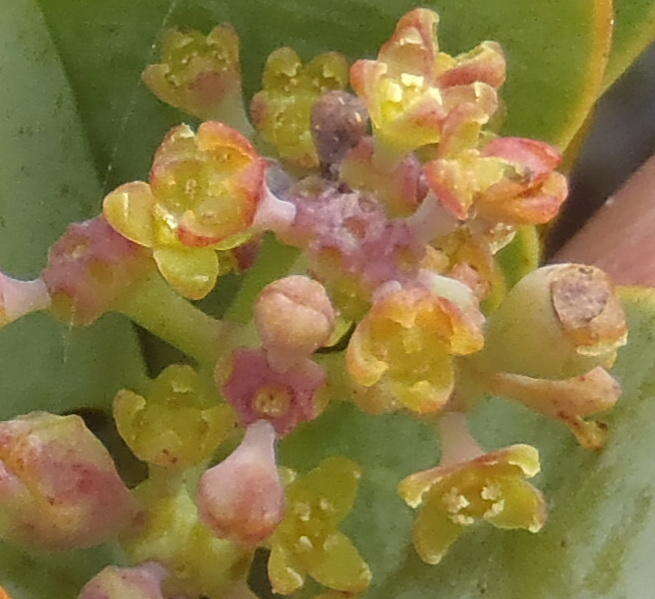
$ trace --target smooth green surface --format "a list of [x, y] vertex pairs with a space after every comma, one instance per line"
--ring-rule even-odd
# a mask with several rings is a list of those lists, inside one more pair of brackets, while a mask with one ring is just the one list
[[609, 87], [630, 65], [648, 45], [655, 40], [655, 0], [614, 0], [615, 20], [612, 49], [604, 80], [604, 87]]
[[614, 372], [622, 382], [625, 392], [616, 409], [604, 418], [612, 431], [607, 447], [601, 454], [582, 449], [565, 427], [498, 399], [489, 399], [474, 416], [473, 430], [488, 450], [523, 441], [535, 445], [541, 452], [542, 473], [532, 481], [545, 492], [550, 508], [549, 520], [542, 532], [536, 535], [523, 531], [499, 531], [483, 524], [461, 538], [439, 566], [423, 565], [408, 542], [413, 514], [395, 493], [395, 485], [405, 475], [438, 462], [437, 444], [429, 429], [402, 416], [370, 417], [347, 405], [338, 406], [284, 444], [283, 455], [291, 465], [305, 470], [326, 456], [344, 453], [365, 467], [356, 510], [348, 519], [347, 528], [374, 571], [374, 585], [366, 599], [563, 599], [650, 599], [655, 579], [651, 558], [655, 549], [655, 463], [652, 458], [652, 424], [655, 420], [655, 292], [624, 292], [631, 328], [629, 344], [622, 350]]
[[[89, 153], [84, 131], [75, 108], [74, 98], [38, 7], [30, 0], [14, 0], [4, 4], [0, 21], [0, 70], [4, 84], [0, 88], [0, 255], [0, 266], [15, 276], [36, 276], [45, 262], [47, 248], [63, 231], [69, 222], [89, 217], [98, 210], [101, 190]], [[71, 330], [56, 324], [45, 315], [33, 315], [0, 331], [0, 420], [33, 410], [65, 411], [81, 407], [106, 405], [120, 385], [137, 383], [141, 375], [141, 357], [129, 322], [117, 317], [106, 317], [95, 326], [82, 330]], [[82, 584], [112, 558], [109, 550], [99, 549], [58, 557], [33, 558], [0, 543], [0, 585], [5, 586], [14, 599], [49, 599], [74, 597]]]

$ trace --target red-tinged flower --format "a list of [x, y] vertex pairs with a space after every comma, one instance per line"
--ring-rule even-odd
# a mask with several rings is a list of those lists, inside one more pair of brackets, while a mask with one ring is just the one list
[[50, 306], [51, 300], [46, 286], [42, 279], [25, 281], [14, 279], [0, 271], [0, 328], [1, 328], [30, 313], [46, 309]]
[[134, 283], [140, 280], [150, 268], [149, 255], [144, 249], [116, 232], [102, 216], [90, 220], [70, 225], [66, 232], [50, 249], [47, 265], [42, 276], [52, 299], [52, 311], [64, 322], [79, 325], [91, 324], [114, 306]]
[[238, 34], [230, 24], [223, 24], [216, 27], [206, 36], [200, 32], [193, 30], [182, 31], [174, 29], [165, 32], [162, 44], [161, 63], [147, 66], [142, 75], [143, 80], [150, 90], [161, 100], [203, 120], [219, 120], [230, 124], [248, 134], [251, 128], [246, 116], [243, 102]]
[[263, 89], [254, 96], [251, 105], [251, 112], [253, 123], [264, 139], [274, 147], [281, 158], [285, 161], [302, 168], [312, 168], [318, 166], [319, 160], [312, 136], [311, 126], [312, 110], [318, 99], [328, 91], [345, 89], [348, 81], [348, 64], [346, 58], [340, 53], [330, 52], [319, 55], [304, 65], [296, 52], [287, 46], [272, 52], [267, 60], [263, 76]]
[[366, 137], [346, 155], [340, 166], [339, 174], [340, 180], [348, 184], [351, 188], [372, 193], [383, 203], [391, 217], [406, 216], [414, 212], [425, 195], [427, 190], [421, 178], [421, 164], [413, 154], [409, 154], [390, 168], [386, 168], [374, 161], [374, 142], [372, 138]]
[[137, 182], [125, 184], [108, 195], [104, 201], [104, 215], [111, 225], [122, 235], [140, 245], [153, 248], [153, 256], [164, 278], [182, 294], [193, 299], [204, 297], [213, 287], [219, 272], [219, 259], [215, 251], [233, 248], [245, 242], [257, 229], [276, 228], [293, 219], [293, 206], [274, 197], [265, 182], [267, 164], [245, 137], [235, 130], [219, 122], [210, 121], [201, 124], [196, 135], [186, 124], [172, 129], [155, 154], [149, 183]]
[[125, 567], [109, 566], [105, 568], [85, 585], [79, 594], [78, 599], [165, 599], [163, 584], [169, 575], [164, 567], [154, 562], [147, 562], [134, 567]]
[[[417, 287], [392, 289], [377, 299], [369, 312], [357, 326], [349, 342], [346, 358], [348, 371], [356, 383], [365, 387], [377, 387], [381, 393], [395, 399], [397, 405], [421, 414], [440, 411], [449, 399], [455, 384], [454, 355], [465, 355], [481, 350], [484, 340], [480, 326], [483, 320], [477, 309], [472, 309], [474, 302], [470, 290], [459, 282], [441, 277], [427, 283], [436, 288]], [[448, 281], [447, 290], [442, 281]]]
[[233, 353], [230, 371], [222, 385], [222, 392], [235, 409], [242, 424], [246, 427], [262, 419], [271, 422], [279, 436], [285, 436], [294, 430], [299, 424], [315, 419], [325, 408], [322, 391], [326, 383], [326, 374], [322, 367], [307, 358], [295, 364], [293, 368], [286, 372], [278, 372], [270, 366], [265, 350], [238, 348]]
[[480, 150], [468, 149], [444, 158], [437, 158], [424, 166], [429, 187], [452, 214], [461, 219], [467, 219], [471, 211], [490, 222], [501, 222], [513, 225], [542, 224], [552, 220], [568, 195], [567, 178], [553, 170], [560, 164], [561, 156], [553, 147], [543, 142], [521, 138], [499, 138], [490, 142]]
[[284, 488], [277, 470], [275, 451], [276, 432], [271, 424], [262, 419], [248, 426], [242, 443], [229, 457], [203, 474], [199, 484], [197, 500], [201, 518], [219, 537], [229, 539], [244, 545], [257, 545], [270, 536], [283, 518], [285, 505]]
[[61, 416], [36, 412], [0, 423], [0, 504], [2, 511], [0, 522], [0, 534], [5, 540], [42, 549], [58, 550], [89, 547], [105, 542], [119, 533], [135, 516], [137, 507], [135, 500], [120, 478], [108, 452], [86, 427], [79, 416]]
[[321, 284], [305, 276], [295, 275], [275, 281], [263, 289], [254, 307], [255, 321], [269, 362], [276, 371], [285, 372], [297, 364], [301, 363], [317, 349], [327, 343], [334, 329], [336, 313], [324, 288]]
[[381, 47], [377, 60], [359, 60], [351, 67], [351, 83], [356, 92], [364, 101], [369, 111], [376, 135], [387, 149], [391, 149], [400, 154], [430, 144], [440, 142], [442, 126], [452, 110], [463, 104], [472, 104], [483, 112], [486, 122], [496, 110], [498, 104], [496, 88], [504, 78], [504, 60], [503, 75], [499, 75], [499, 47], [493, 44], [476, 49], [472, 53], [454, 59], [438, 52], [436, 33], [438, 15], [433, 11], [418, 8], [401, 17], [392, 38]]

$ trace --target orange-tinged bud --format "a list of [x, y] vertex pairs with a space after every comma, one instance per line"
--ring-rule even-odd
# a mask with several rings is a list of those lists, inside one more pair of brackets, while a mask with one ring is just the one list
[[59, 416], [38, 412], [0, 423], [0, 534], [5, 540], [43, 549], [60, 550], [95, 546], [108, 540], [119, 533], [135, 517], [137, 506], [133, 497], [121, 480], [107, 451], [85, 426], [78, 416]]
[[336, 313], [324, 288], [320, 283], [304, 276], [294, 275], [275, 281], [264, 288], [255, 305], [255, 321], [270, 364], [277, 370], [285, 371], [311, 354], [317, 349], [327, 343], [334, 328]]
[[341, 90], [346, 87], [348, 80], [348, 63], [344, 56], [336, 52], [323, 53], [304, 65], [296, 52], [292, 48], [284, 47], [275, 51], [268, 57], [263, 76], [263, 89], [254, 96], [251, 105], [251, 113], [254, 124], [264, 139], [273, 146], [282, 159], [298, 167], [309, 168], [318, 166], [319, 162], [317, 151], [312, 138], [311, 123], [313, 107], [322, 95], [332, 90]]
[[607, 435], [607, 425], [593, 420], [583, 419], [601, 412], [609, 411], [616, 403], [621, 393], [621, 388], [618, 382], [601, 367], [597, 367], [589, 372], [572, 378], [561, 380], [538, 379], [509, 373], [496, 373], [490, 381], [494, 393], [519, 401], [531, 409], [550, 417], [563, 421], [571, 430], [583, 447], [590, 449], [603, 449]]
[[244, 545], [257, 545], [270, 536], [283, 518], [285, 505], [284, 490], [277, 469], [274, 447], [277, 433], [270, 423], [260, 420], [249, 426], [241, 444], [227, 459], [205, 472], [200, 481], [197, 500], [202, 520], [220, 537], [229, 539]]
[[165, 32], [162, 45], [161, 63], [147, 66], [142, 75], [143, 81], [159, 99], [203, 120], [220, 120], [234, 126], [247, 134], [251, 128], [247, 120], [243, 103], [239, 54], [239, 38], [233, 27], [227, 23], [216, 27], [206, 36], [195, 30], [180, 31], [175, 29]]

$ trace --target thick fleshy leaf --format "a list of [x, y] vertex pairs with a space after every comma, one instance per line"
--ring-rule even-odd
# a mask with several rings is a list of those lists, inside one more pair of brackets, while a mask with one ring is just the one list
[[[32, 0], [16, 0], [5, 6], [0, 24], [0, 71], [7, 82], [0, 92], [0, 266], [16, 276], [36, 276], [45, 262], [47, 250], [71, 221], [87, 218], [100, 209], [101, 190], [75, 107], [74, 98], [39, 10]], [[141, 379], [142, 363], [134, 333], [127, 321], [118, 317], [106, 317], [87, 329], [73, 330], [58, 324], [45, 314], [38, 314], [19, 321], [0, 331], [0, 420], [37, 409], [57, 412], [108, 405], [115, 391], [122, 386], [138, 385]], [[14, 599], [28, 599], [53, 595], [73, 597], [86, 580], [111, 559], [109, 551], [99, 549], [54, 558], [34, 557], [0, 543], [0, 585], [6, 587]]]
[[648, 45], [655, 40], [655, 0], [613, 0], [615, 19], [612, 44], [612, 50], [606, 70], [604, 81], [604, 89], [610, 86], [630, 65]]
[[654, 550], [655, 510], [651, 481], [654, 474], [651, 424], [655, 418], [655, 356], [652, 332], [655, 326], [655, 290], [625, 289], [621, 290], [631, 324], [630, 342], [621, 352], [614, 371], [624, 386], [624, 395], [615, 410], [605, 418], [612, 434], [602, 454], [581, 449], [566, 428], [499, 399], [491, 399], [476, 412], [473, 430], [489, 449], [523, 441], [539, 448], [543, 473], [535, 479], [535, 485], [543, 490], [549, 503], [550, 517], [541, 533], [499, 530], [483, 525], [460, 538], [438, 566], [428, 566], [420, 561], [410, 543], [412, 512], [395, 493], [396, 484], [402, 476], [435, 463], [439, 459], [435, 439], [428, 428], [399, 415], [370, 417], [346, 405], [334, 407], [315, 423], [284, 442], [282, 452], [285, 459], [298, 468], [309, 468], [325, 456], [344, 453], [364, 467], [355, 511], [345, 522], [344, 529], [373, 568], [373, 585], [367, 599], [453, 599], [525, 597], [547, 599], [571, 596], [593, 599], [648, 599], [655, 577], [649, 562]]

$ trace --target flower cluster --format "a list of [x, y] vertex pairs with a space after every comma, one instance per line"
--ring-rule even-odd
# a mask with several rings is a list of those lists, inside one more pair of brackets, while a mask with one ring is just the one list
[[[266, 61], [262, 89], [252, 98], [250, 124], [242, 97], [238, 36], [230, 25], [220, 25], [207, 34], [173, 29], [162, 41], [162, 62], [147, 67], [142, 78], [159, 99], [203, 120], [196, 129], [182, 123], [170, 131], [155, 152], [148, 180], [124, 183], [104, 198], [102, 216], [72, 225], [52, 248], [41, 278], [22, 282], [0, 272], [0, 327], [41, 309], [74, 326], [90, 326], [107, 311], [118, 311], [189, 355], [190, 363], [166, 365], [154, 378], [112, 393], [115, 427], [135, 456], [147, 464], [149, 474], [131, 491], [123, 484], [107, 451], [78, 417], [36, 413], [0, 423], [0, 538], [20, 545], [55, 550], [89, 547], [118, 538], [129, 564], [105, 568], [81, 590], [80, 599], [255, 598], [246, 581], [257, 550], [267, 552], [268, 575], [273, 592], [288, 595], [300, 590], [308, 577], [326, 588], [315, 599], [347, 599], [367, 592], [373, 571], [340, 526], [355, 507], [358, 485], [367, 481], [367, 469], [339, 454], [295, 472], [282, 467], [283, 446], [301, 430], [310, 436], [336, 401], [350, 401], [370, 415], [395, 412], [437, 428], [441, 444], [441, 463], [402, 479], [397, 491], [411, 508], [420, 508], [412, 530], [415, 549], [426, 563], [437, 564], [455, 541], [477, 522], [537, 532], [546, 522], [545, 497], [526, 481], [541, 469], [537, 449], [521, 443], [486, 453], [466, 429], [468, 415], [488, 393], [498, 394], [566, 424], [585, 448], [602, 449], [608, 427], [593, 418], [615, 405], [621, 389], [608, 371], [627, 336], [626, 318], [610, 279], [598, 269], [572, 263], [537, 268], [512, 287], [497, 253], [513, 241], [518, 229], [550, 222], [568, 194], [559, 151], [543, 141], [499, 136], [491, 125], [507, 73], [500, 44], [486, 40], [468, 53], [453, 57], [438, 49], [436, 12], [419, 8], [403, 16], [375, 60], [358, 60], [350, 67], [343, 55], [331, 51], [304, 63], [291, 47], [275, 50]], [[222, 274], [254, 268], [238, 282], [237, 300], [219, 321], [188, 301], [206, 298]], [[298, 258], [281, 276], [280, 246], [288, 245]]]

